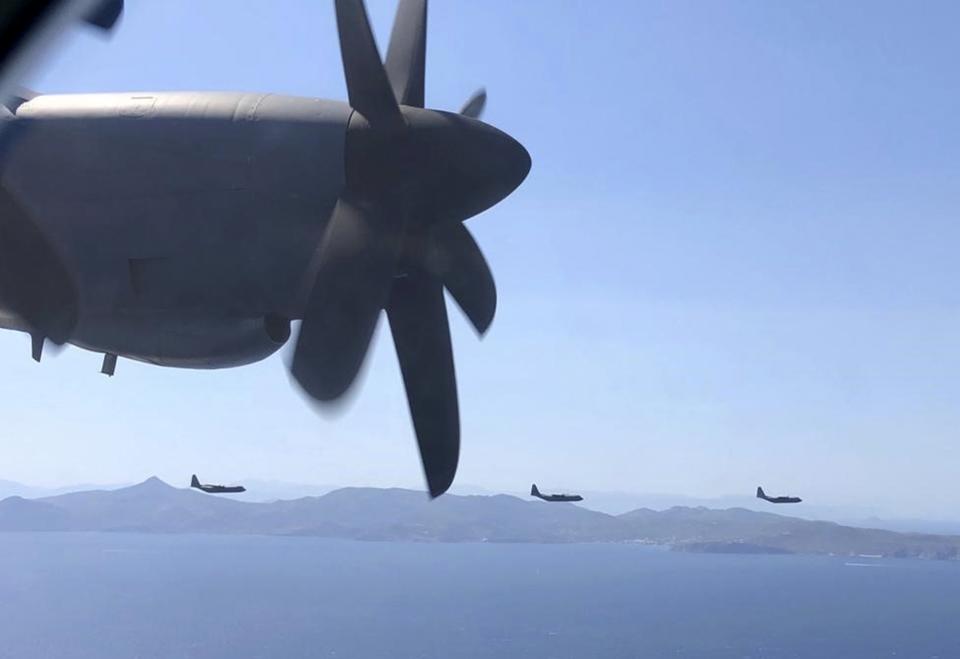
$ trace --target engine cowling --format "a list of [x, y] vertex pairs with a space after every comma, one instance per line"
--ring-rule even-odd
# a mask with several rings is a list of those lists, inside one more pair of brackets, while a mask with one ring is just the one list
[[290, 323], [288, 319], [272, 315], [250, 318], [228, 317], [201, 317], [179, 318], [167, 315], [140, 314], [96, 319], [83, 318], [74, 343], [90, 350], [115, 353], [122, 357], [168, 367], [203, 369], [226, 368], [248, 364], [264, 359], [278, 350], [290, 338]]

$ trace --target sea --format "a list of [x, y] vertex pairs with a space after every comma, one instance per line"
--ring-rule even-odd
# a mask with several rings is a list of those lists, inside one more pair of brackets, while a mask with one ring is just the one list
[[0, 658], [192, 658], [215, 659], [271, 658], [528, 658], [532, 659], [637, 658], [736, 659], [839, 658], [960, 658], [960, 563], [865, 557], [690, 554], [631, 544], [433, 544], [341, 541], [298, 537], [52, 533], [0, 533]]

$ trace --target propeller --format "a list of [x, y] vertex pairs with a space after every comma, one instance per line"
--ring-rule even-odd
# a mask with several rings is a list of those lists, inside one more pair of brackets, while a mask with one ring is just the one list
[[314, 257], [317, 271], [308, 297], [291, 365], [292, 376], [309, 396], [324, 403], [341, 397], [353, 383], [365, 356], [381, 310], [385, 308], [398, 358], [430, 495], [436, 498], [451, 486], [458, 463], [460, 435], [456, 379], [444, 293], [446, 288], [480, 336], [488, 330], [496, 310], [496, 288], [488, 264], [463, 221], [495, 205], [521, 184], [531, 167], [527, 151], [510, 136], [478, 120], [487, 96], [483, 90], [474, 95], [459, 114], [424, 109], [427, 0], [400, 0], [385, 63], [381, 61], [362, 0], [335, 0], [341, 54], [351, 108], [345, 147], [346, 182]]
[[460, 110], [460, 114], [475, 119], [479, 119], [482, 114], [486, 104], [487, 98], [486, 90], [481, 88], [468, 99]]
[[124, 8], [124, 0], [98, 0], [83, 19], [88, 23], [103, 30], [111, 30], [120, 18]]

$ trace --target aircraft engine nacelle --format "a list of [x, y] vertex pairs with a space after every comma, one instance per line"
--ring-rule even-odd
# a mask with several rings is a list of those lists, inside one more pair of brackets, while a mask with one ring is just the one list
[[100, 352], [114, 352], [120, 356], [157, 365], [182, 368], [207, 369], [225, 368], [249, 364], [265, 358], [277, 351], [290, 337], [290, 323], [288, 319], [272, 315], [251, 318], [233, 317], [201, 317], [179, 318], [164, 314], [138, 314], [127, 316], [112, 316], [108, 318], [81, 318], [78, 337], [70, 342], [88, 349]]

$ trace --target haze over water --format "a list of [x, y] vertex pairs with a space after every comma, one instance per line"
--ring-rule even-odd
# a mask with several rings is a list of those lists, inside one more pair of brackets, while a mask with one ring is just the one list
[[351, 657], [556, 658], [610, 657], [765, 658], [845, 657], [849, 659], [960, 656], [960, 629], [956, 624], [955, 594], [960, 588], [960, 565], [940, 562], [797, 556], [730, 556], [682, 554], [635, 545], [532, 545], [369, 543], [281, 537], [103, 534], [6, 534], [0, 538], [0, 657], [141, 658]]

